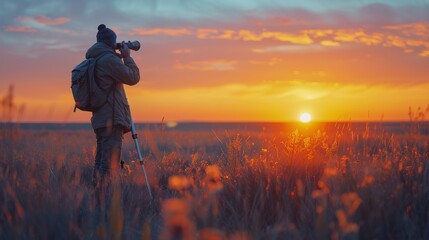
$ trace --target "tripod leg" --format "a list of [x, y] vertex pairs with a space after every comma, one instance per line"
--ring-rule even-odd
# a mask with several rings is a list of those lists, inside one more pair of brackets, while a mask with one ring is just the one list
[[148, 191], [149, 194], [152, 201], [153, 198], [148, 180], [148, 179], [145, 168], [144, 166], [142, 157], [140, 149], [138, 143], [137, 138], [137, 134], [135, 128], [134, 122], [133, 121], [131, 117], [131, 123], [132, 137], [134, 141], [135, 145], [138, 155], [140, 163], [141, 167], [142, 165], [142, 170], [145, 178], [146, 184]]

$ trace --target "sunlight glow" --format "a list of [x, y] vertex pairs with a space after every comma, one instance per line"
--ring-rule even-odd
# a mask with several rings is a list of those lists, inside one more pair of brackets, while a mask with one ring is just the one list
[[307, 123], [311, 121], [311, 115], [308, 113], [302, 113], [300, 116], [300, 121], [304, 123]]

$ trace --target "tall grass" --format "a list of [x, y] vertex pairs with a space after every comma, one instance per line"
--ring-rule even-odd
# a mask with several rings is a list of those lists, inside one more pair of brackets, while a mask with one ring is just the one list
[[44, 131], [1, 128], [0, 197], [0, 239], [217, 239], [337, 239], [425, 239], [429, 237], [428, 215], [429, 211], [428, 165], [429, 139], [427, 135], [406, 134], [398, 136], [387, 131], [367, 128], [363, 131], [354, 131], [351, 124], [339, 124], [330, 130], [275, 132], [220, 132], [203, 131], [183, 132], [171, 130], [140, 130], [140, 143], [145, 151], [145, 162], [154, 196], [153, 202], [149, 199], [131, 140], [125, 140], [123, 156], [127, 163], [126, 168], [120, 171], [106, 199], [105, 212], [99, 212], [91, 181], [91, 177], [95, 148], [95, 140], [92, 131]]

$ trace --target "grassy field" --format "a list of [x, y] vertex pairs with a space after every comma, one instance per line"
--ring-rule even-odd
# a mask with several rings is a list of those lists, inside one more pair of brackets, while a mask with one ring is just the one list
[[139, 130], [139, 139], [154, 199], [150, 200], [130, 135], [125, 135], [123, 153], [126, 166], [115, 174], [112, 186], [101, 209], [97, 205], [91, 181], [92, 168], [95, 150], [95, 137], [92, 131], [82, 130], [69, 131], [25, 130], [12, 126], [2, 125], [0, 137], [0, 239], [376, 239], [429, 239], [429, 135], [420, 133], [422, 129], [427, 131], [427, 123], [398, 134], [375, 124], [358, 130], [348, 123], [340, 123], [329, 126], [308, 127], [294, 126], [277, 131], [209, 131], [178, 131], [161, 128]]

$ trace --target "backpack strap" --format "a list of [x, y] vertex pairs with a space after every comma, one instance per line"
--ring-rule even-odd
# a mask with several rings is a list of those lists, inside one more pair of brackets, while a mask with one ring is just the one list
[[[114, 120], [115, 112], [116, 95], [115, 92], [116, 94], [115, 88], [116, 90], [116, 81], [113, 81], [112, 85], [108, 91], [107, 93], [107, 97], [109, 96], [112, 91], [113, 91], [113, 95], [112, 112], [112, 126], [114, 126], [114, 124], [115, 118]], [[104, 53], [97, 57], [96, 60], [96, 61], [102, 58], [103, 56], [108, 54], [112, 52], [104, 52]], [[95, 75], [95, 70], [94, 73], [94, 78], [97, 83], [97, 77]], [[106, 102], [103, 104], [106, 104], [108, 102], [106, 98]], [[96, 62], [95, 63], [96, 65]], [[95, 69], [95, 66], [94, 67]]]
[[[99, 82], [97, 77], [95, 73], [96, 64], [98, 60], [102, 58], [104, 56], [110, 54], [115, 54], [111, 52], [105, 52], [95, 58], [94, 69], [94, 79], [97, 85], [99, 85], [98, 82]], [[112, 84], [112, 85], [108, 90], [106, 94], [107, 98], [113, 90], [114, 90], [116, 81]], [[106, 101], [103, 105], [103, 106], [108, 102], [106, 97]], [[115, 95], [113, 105], [114, 106], [115, 99]], [[112, 125], [113, 123], [113, 117], [112, 119]], [[101, 107], [100, 108], [101, 110]]]
[[94, 67], [94, 79], [97, 85], [99, 85], [98, 83], [98, 79], [96, 75], [96, 65], [97, 61], [103, 57], [104, 56], [110, 53], [111, 52], [105, 52], [95, 58]]

